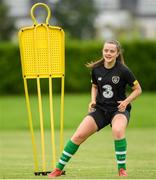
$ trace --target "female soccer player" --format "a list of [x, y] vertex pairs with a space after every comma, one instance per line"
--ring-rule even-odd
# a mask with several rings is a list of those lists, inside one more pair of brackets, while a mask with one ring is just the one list
[[[138, 82], [133, 74], [128, 67], [124, 64], [124, 60], [122, 54], [120, 43], [117, 41], [107, 41], [104, 45], [102, 53], [104, 58], [96, 62], [92, 62], [86, 66], [92, 69], [92, 78], [91, 97], [91, 101], [89, 105], [89, 112], [87, 116], [83, 120], [74, 134], [66, 145], [64, 149], [57, 165], [55, 169], [49, 174], [49, 178], [54, 178], [63, 174], [63, 169], [69, 160], [76, 152], [81, 144], [91, 135], [100, 130], [106, 126], [110, 124], [112, 128], [112, 132], [114, 140], [115, 152], [117, 161], [118, 169], [119, 176], [128, 176], [126, 169], [126, 154], [127, 144], [126, 140], [125, 135], [126, 128], [128, 124], [130, 116], [131, 105], [130, 104], [135, 98], [141, 94], [141, 88]], [[132, 87], [132, 91], [127, 98], [125, 94], [127, 84]]]

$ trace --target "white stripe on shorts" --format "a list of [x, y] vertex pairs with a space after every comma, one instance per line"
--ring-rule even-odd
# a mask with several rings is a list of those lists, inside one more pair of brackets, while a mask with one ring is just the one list
[[126, 154], [126, 151], [116, 151], [117, 156], [118, 155], [122, 155]]
[[65, 151], [63, 151], [63, 155], [64, 154], [69, 157], [73, 157], [71, 156], [73, 155]]

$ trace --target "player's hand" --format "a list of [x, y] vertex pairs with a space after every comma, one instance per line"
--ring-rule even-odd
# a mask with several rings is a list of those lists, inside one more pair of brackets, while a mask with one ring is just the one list
[[94, 111], [95, 105], [96, 105], [96, 101], [91, 101], [89, 104], [88, 112], [89, 111], [90, 112]]
[[119, 112], [124, 112], [125, 111], [127, 106], [129, 103], [125, 100], [123, 101], [118, 101], [119, 105], [118, 108]]

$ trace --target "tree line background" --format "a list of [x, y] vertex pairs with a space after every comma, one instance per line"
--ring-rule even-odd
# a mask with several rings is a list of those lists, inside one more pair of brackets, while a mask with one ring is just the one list
[[[102, 56], [102, 46], [103, 46], [102, 42], [92, 41], [88, 42], [76, 41], [66, 42], [65, 57], [66, 60], [65, 65], [65, 88], [66, 92], [88, 92], [90, 88], [90, 69], [86, 68], [85, 65], [88, 62], [100, 59]], [[155, 57], [156, 59], [156, 41], [132, 41], [130, 42], [122, 42], [122, 46], [124, 50], [125, 61], [128, 66], [134, 73], [137, 78], [141, 84], [143, 91], [156, 91], [156, 76], [155, 72], [156, 62]], [[20, 59], [19, 49], [18, 45], [15, 45], [11, 43], [0, 44], [0, 55], [1, 53], [0, 67], [1, 71], [0, 72], [1, 81], [0, 86], [0, 94], [19, 94], [23, 93], [23, 85], [21, 68]], [[35, 81], [31, 81], [29, 89], [31, 93], [35, 92], [36, 86]], [[59, 92], [60, 84], [59, 80], [55, 80], [54, 83], [55, 92]], [[48, 89], [47, 85], [48, 81], [42, 79], [43, 87], [42, 91], [44, 92]]]
[[[88, 62], [100, 59], [102, 55], [101, 50], [102, 52], [103, 41], [99, 41], [95, 39], [95, 28], [93, 24], [93, 20], [95, 19], [97, 11], [92, 1], [88, 0], [85, 0], [85, 3], [80, 3], [81, 0], [74, 1], [68, 0], [69, 1], [59, 0], [52, 9], [52, 22], [49, 24], [55, 25], [62, 26], [65, 31], [66, 35], [66, 45], [65, 54], [66, 58], [65, 81], [65, 91], [70, 93], [83, 92], [89, 92], [90, 88], [90, 70], [85, 67], [85, 64]], [[14, 43], [11, 40], [13, 32], [16, 32], [16, 36], [18, 31], [15, 26], [14, 20], [8, 16], [8, 8], [1, 0], [0, 7], [0, 23], [4, 26], [0, 26], [0, 75], [1, 79], [0, 88], [0, 94], [19, 94], [23, 93], [23, 85], [21, 69], [19, 49], [18, 42]], [[156, 91], [156, 77], [155, 73], [156, 61], [156, 40], [148, 40], [134, 39], [130, 41], [124, 40], [122, 38], [121, 42], [124, 52], [125, 62], [132, 70], [141, 84], [143, 91]], [[55, 92], [59, 92], [60, 88], [60, 84], [59, 80], [54, 80], [54, 84]], [[36, 88], [36, 82], [29, 82], [30, 86], [29, 91], [33, 93]], [[47, 92], [48, 81], [42, 79], [43, 87], [42, 92]], [[37, 0], [32, 3], [39, 2]], [[53, 18], [53, 14], [55, 15]]]

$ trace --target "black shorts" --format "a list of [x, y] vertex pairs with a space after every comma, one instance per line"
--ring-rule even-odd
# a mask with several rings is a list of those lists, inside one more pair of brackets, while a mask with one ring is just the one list
[[111, 125], [112, 120], [115, 115], [118, 114], [124, 114], [126, 117], [129, 123], [130, 115], [130, 110], [125, 110], [124, 112], [114, 111], [105, 110], [105, 111], [97, 107], [96, 108], [92, 113], [91, 111], [88, 115], [92, 116], [96, 123], [98, 127], [98, 131], [106, 126], [110, 124]]

